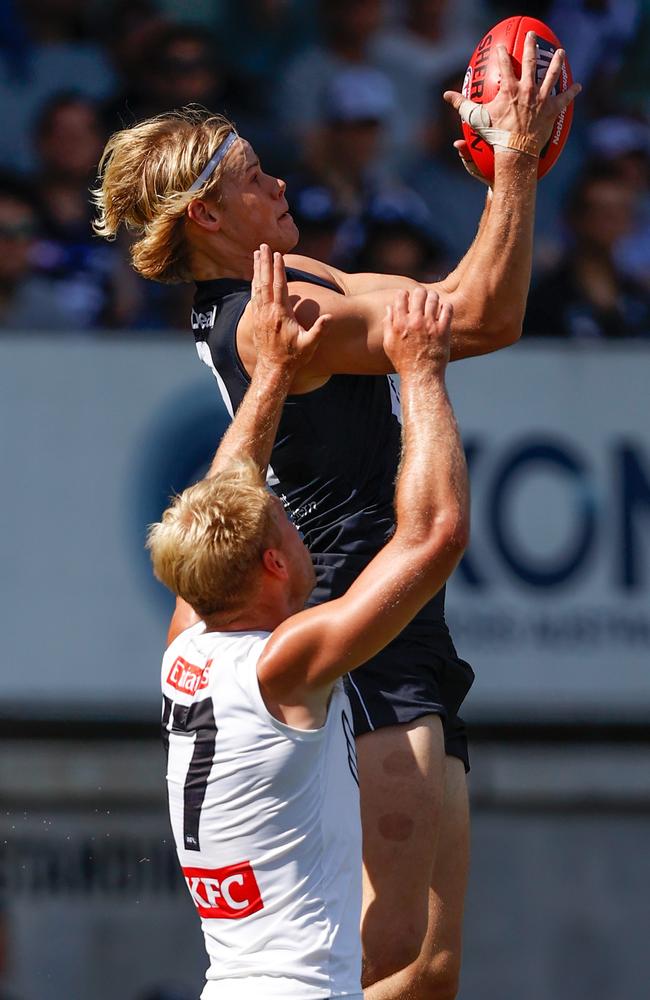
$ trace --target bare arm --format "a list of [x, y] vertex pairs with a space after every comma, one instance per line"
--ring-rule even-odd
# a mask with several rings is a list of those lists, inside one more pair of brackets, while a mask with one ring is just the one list
[[[483, 215], [477, 237], [458, 267], [442, 281], [430, 286], [449, 299], [455, 309], [451, 345], [451, 360], [486, 353], [514, 342], [520, 335], [530, 281], [537, 174], [537, 158], [525, 153], [496, 148], [494, 194]], [[385, 356], [382, 364], [381, 321], [393, 288], [415, 286], [411, 279], [395, 276], [365, 274], [351, 275], [329, 268], [330, 277], [342, 288], [350, 302], [335, 308], [332, 304], [333, 293], [310, 286], [291, 286], [299, 298], [295, 304], [303, 324], [313, 320], [320, 307], [335, 312], [335, 321], [304, 374], [325, 375], [342, 371], [377, 373], [392, 370]], [[535, 82], [536, 49], [534, 35], [527, 39], [521, 80], [516, 80], [505, 48], [499, 51], [502, 85], [497, 97], [487, 106], [493, 126], [530, 137], [542, 147], [556, 118], [580, 90], [578, 85], [554, 97], [551, 91], [560, 74], [565, 53], [558, 50], [540, 87]], [[458, 109], [463, 95], [448, 92], [444, 97]], [[296, 265], [310, 271], [309, 263], [294, 257]], [[245, 323], [242, 327], [243, 354], [247, 353]], [[254, 365], [254, 359], [247, 358], [245, 363]], [[353, 343], [343, 343], [350, 336]]]
[[385, 350], [400, 373], [404, 422], [403, 455], [396, 490], [396, 532], [343, 597], [289, 618], [274, 631], [258, 664], [258, 677], [267, 702], [282, 705], [325, 705], [333, 680], [373, 656], [403, 629], [423, 605], [438, 591], [456, 565], [465, 546], [468, 532], [468, 485], [462, 446], [443, 379], [448, 356], [451, 309], [446, 303], [440, 309], [437, 294], [418, 287], [409, 294], [399, 292], [393, 312], [389, 307], [385, 316]]

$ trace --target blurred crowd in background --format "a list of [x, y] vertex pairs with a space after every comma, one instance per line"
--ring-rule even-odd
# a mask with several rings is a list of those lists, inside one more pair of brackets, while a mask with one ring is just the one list
[[479, 38], [498, 18], [523, 11], [548, 21], [567, 46], [574, 77], [583, 83], [572, 134], [560, 162], [539, 187], [534, 279], [525, 329], [531, 335], [577, 338], [650, 337], [650, 89], [647, 68], [650, 51], [650, 0], [528, 0], [514, 5], [482, 0], [192, 0], [5, 0], [0, 12], [0, 326], [7, 330], [186, 329], [192, 288], [145, 283], [130, 269], [127, 236], [112, 245], [92, 235], [89, 196], [104, 143], [110, 133], [150, 116], [194, 103], [228, 115], [259, 153], [265, 169], [287, 179], [289, 201], [302, 235], [298, 251], [346, 269], [403, 274], [432, 281], [450, 271], [471, 243], [485, 199], [485, 188], [463, 171], [452, 142], [460, 136], [458, 115], [441, 100], [444, 89], [460, 90], [468, 60]]

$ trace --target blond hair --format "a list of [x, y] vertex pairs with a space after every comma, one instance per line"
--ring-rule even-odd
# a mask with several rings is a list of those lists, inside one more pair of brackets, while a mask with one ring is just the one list
[[273, 517], [273, 497], [265, 487], [258, 469], [251, 460], [234, 461], [222, 472], [190, 487], [174, 498], [159, 522], [150, 526], [146, 544], [150, 552], [156, 577], [193, 607], [201, 617], [236, 610], [245, 605], [256, 590], [258, 572], [264, 550], [279, 540], [279, 532]]
[[132, 265], [142, 276], [164, 283], [191, 281], [185, 226], [185, 209], [195, 198], [214, 197], [218, 200], [224, 167], [222, 163], [200, 189], [190, 194], [188, 190], [197, 178], [217, 148], [235, 127], [228, 119], [199, 108], [189, 107], [175, 112], [158, 116], [114, 133], [106, 144], [98, 169], [98, 186], [91, 194], [99, 212], [93, 228], [98, 235], [113, 240], [121, 226], [137, 234], [131, 248]]

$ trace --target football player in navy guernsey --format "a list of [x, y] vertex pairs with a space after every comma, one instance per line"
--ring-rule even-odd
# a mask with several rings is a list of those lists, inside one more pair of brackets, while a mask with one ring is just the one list
[[[296, 374], [313, 355], [326, 318], [321, 316], [309, 332], [301, 329], [290, 307], [281, 254], [275, 253], [272, 274], [256, 252], [251, 313], [257, 361], [251, 384], [217, 452], [208, 478], [184, 491], [150, 530], [148, 540], [156, 575], [194, 609], [200, 621], [185, 630], [175, 624], [162, 665], [163, 724], [168, 750], [167, 778], [171, 821], [182, 871], [201, 919], [210, 964], [201, 1000], [300, 1000], [361, 997], [361, 946], [362, 850], [356, 758], [349, 703], [340, 677], [385, 648], [442, 586], [464, 551], [469, 528], [467, 472], [460, 438], [445, 386], [452, 307], [421, 287], [398, 293], [384, 320], [383, 349], [402, 378], [404, 424], [402, 461], [395, 490], [395, 532], [341, 598], [304, 609], [316, 580], [310, 555], [276, 496], [265, 487], [265, 475], [287, 393]], [[371, 985], [365, 999], [378, 995]]]
[[[134, 233], [131, 258], [138, 273], [161, 282], [196, 281], [192, 325], [200, 358], [212, 369], [227, 409], [234, 414], [255, 372], [256, 355], [250, 299], [254, 249], [266, 243], [261, 263], [269, 272], [272, 250], [284, 254], [292, 305], [299, 324], [308, 329], [323, 312], [332, 317], [310, 360], [296, 373], [283, 410], [269, 468], [269, 481], [304, 535], [316, 569], [317, 586], [310, 600], [317, 603], [342, 596], [394, 531], [393, 492], [399, 457], [400, 405], [393, 364], [383, 345], [382, 318], [397, 289], [409, 290], [415, 283], [401, 276], [344, 273], [324, 263], [290, 254], [298, 239], [281, 180], [265, 173], [251, 145], [224, 118], [188, 109], [137, 124], [110, 137], [100, 165], [97, 232], [111, 239], [123, 225]], [[376, 998], [454, 998], [458, 985], [463, 905], [468, 865], [467, 740], [458, 712], [473, 678], [471, 667], [457, 656], [444, 619], [444, 589], [439, 591], [395, 641], [345, 680], [354, 718], [360, 778], [364, 861], [363, 945], [364, 985], [377, 984]], [[498, 48], [502, 83], [498, 96], [481, 109], [455, 92], [444, 95], [495, 149], [495, 180], [474, 243], [452, 274], [430, 287], [454, 307], [451, 359], [487, 353], [513, 343], [520, 335], [530, 277], [538, 153], [551, 134], [554, 121], [579, 91], [578, 85], [554, 96], [564, 56], [558, 49], [541, 85], [536, 82], [536, 46], [534, 34], [527, 38], [520, 81], [515, 78], [505, 47]], [[190, 625], [195, 619], [192, 610], [179, 601], [178, 622]]]

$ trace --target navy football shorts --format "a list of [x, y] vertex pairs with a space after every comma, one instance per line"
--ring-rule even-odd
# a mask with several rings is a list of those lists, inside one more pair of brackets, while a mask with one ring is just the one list
[[[429, 714], [439, 715], [442, 720], [447, 755], [459, 758], [469, 771], [469, 756], [465, 725], [457, 713], [475, 677], [470, 665], [458, 656], [444, 620], [444, 596], [440, 594], [430, 602], [400, 634], [373, 658], [344, 677], [345, 686], [352, 706], [355, 735], [359, 736], [380, 728], [408, 723]], [[361, 557], [346, 555], [312, 554], [318, 582], [308, 604], [318, 604], [344, 593], [372, 557], [368, 555]]]
[[450, 639], [446, 637], [450, 648], [446, 654], [440, 652], [441, 640], [437, 641], [435, 650], [422, 640], [415, 641], [403, 633], [374, 658], [348, 674], [344, 679], [352, 710], [355, 735], [359, 736], [383, 727], [408, 723], [428, 714], [440, 715], [442, 721], [446, 754], [460, 759], [468, 772], [470, 767], [466, 726], [457, 712], [474, 678], [472, 668], [457, 656]]

